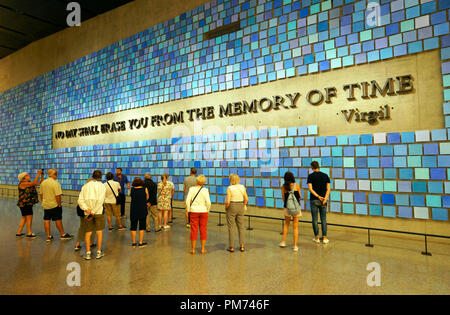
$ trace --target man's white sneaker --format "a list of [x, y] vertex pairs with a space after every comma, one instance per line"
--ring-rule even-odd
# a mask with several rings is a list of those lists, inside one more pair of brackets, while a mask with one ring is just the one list
[[283, 248], [286, 247], [286, 243], [285, 242], [281, 242], [280, 241], [279, 246]]
[[293, 246], [293, 251], [298, 252], [299, 249], [296, 245], [294, 248]]
[[329, 242], [329, 240], [328, 239], [324, 239], [322, 240], [324, 244], [328, 244]]
[[91, 260], [91, 252], [86, 252], [85, 256], [84, 257], [85, 260]]
[[104, 253], [101, 251], [97, 251], [96, 259], [102, 259], [100, 258], [104, 257]]
[[318, 243], [320, 243], [320, 240], [315, 238], [314, 237], [313, 242]]

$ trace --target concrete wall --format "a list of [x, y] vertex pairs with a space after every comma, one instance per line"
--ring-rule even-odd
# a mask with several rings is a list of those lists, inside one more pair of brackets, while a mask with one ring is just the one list
[[136, 0], [86, 21], [79, 27], [71, 27], [35, 42], [12, 54], [0, 60], [0, 92], [7, 90], [17, 85], [37, 77], [92, 53], [112, 44], [197, 7], [210, 1], [206, 0]]

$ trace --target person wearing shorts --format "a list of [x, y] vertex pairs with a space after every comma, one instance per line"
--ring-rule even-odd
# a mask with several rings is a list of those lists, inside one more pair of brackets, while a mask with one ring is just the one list
[[286, 242], [289, 226], [292, 218], [293, 222], [293, 250], [298, 252], [298, 245], [297, 247], [298, 237], [298, 222], [301, 215], [301, 210], [294, 213], [289, 213], [287, 206], [287, 200], [289, 193], [293, 191], [295, 197], [297, 202], [301, 201], [300, 200], [300, 187], [295, 181], [294, 176], [292, 172], [286, 172], [284, 176], [284, 183], [281, 189], [283, 199], [284, 203], [284, 215], [285, 219], [284, 223], [282, 240], [279, 245], [281, 247], [286, 247]]
[[33, 215], [33, 205], [39, 202], [38, 195], [36, 190], [36, 186], [40, 185], [43, 179], [43, 171], [39, 170], [33, 182], [28, 173], [24, 172], [24, 173], [19, 174], [18, 178], [20, 182], [18, 187], [19, 193], [18, 207], [20, 208], [22, 216], [17, 233], [16, 232], [16, 237], [21, 237], [25, 234], [22, 233], [23, 228], [26, 224], [27, 233], [26, 238], [33, 239], [37, 237], [31, 230]]
[[105, 227], [105, 219], [103, 213], [103, 208], [106, 192], [106, 186], [101, 182], [102, 174], [100, 170], [94, 171], [92, 176], [93, 180], [85, 184], [82, 188], [78, 200], [78, 204], [85, 213], [87, 222], [85, 222], [85, 227], [86, 235], [85, 233], [86, 253], [84, 257], [87, 261], [91, 259], [91, 235], [95, 232], [97, 236], [97, 253], [96, 258], [99, 259], [105, 255], [102, 251], [103, 230]]
[[118, 226], [118, 231], [122, 231], [126, 230], [125, 226], [122, 224], [121, 217], [121, 205], [117, 203], [117, 198], [121, 190], [120, 184], [114, 180], [114, 175], [110, 172], [106, 174], [107, 182], [103, 184], [105, 185], [106, 190], [105, 201], [104, 208], [105, 206], [105, 212], [107, 219], [109, 231], [113, 231], [112, 222], [112, 216], [116, 217], [116, 219]]
[[[86, 226], [87, 221], [85, 218], [85, 213], [77, 204], [77, 217], [78, 215], [80, 221], [80, 225], [78, 230], [77, 241], [75, 247], [75, 251], [77, 251], [81, 250], [81, 242], [85, 242]], [[91, 239], [91, 247], [97, 246], [94, 243], [94, 235], [96, 234], [92, 234]], [[94, 179], [91, 178], [89, 179], [88, 179], [86, 183], [88, 183]]]
[[40, 194], [42, 202], [42, 206], [44, 210], [44, 228], [47, 235], [47, 242], [51, 242], [53, 240], [53, 236], [50, 233], [50, 223], [51, 221], [55, 222], [56, 226], [59, 231], [61, 235], [61, 240], [68, 240], [72, 238], [72, 236], [64, 231], [64, 228], [62, 222], [62, 206], [61, 199], [62, 191], [61, 186], [56, 180], [59, 172], [55, 169], [52, 168], [48, 170], [48, 178], [41, 183], [40, 190]]

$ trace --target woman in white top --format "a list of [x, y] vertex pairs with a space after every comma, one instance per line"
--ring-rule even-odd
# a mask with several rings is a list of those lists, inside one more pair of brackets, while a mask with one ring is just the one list
[[229, 237], [229, 246], [227, 250], [230, 252], [234, 252], [234, 224], [236, 224], [238, 229], [240, 248], [241, 252], [245, 251], [244, 243], [245, 239], [244, 223], [243, 221], [245, 209], [248, 202], [248, 196], [246, 192], [246, 188], [240, 184], [240, 177], [236, 174], [232, 174], [229, 176], [231, 185], [227, 189], [226, 210], [226, 214]]
[[208, 213], [211, 207], [211, 203], [208, 189], [203, 187], [206, 182], [206, 178], [203, 174], [197, 177], [197, 185], [190, 188], [188, 195], [186, 199], [186, 211], [190, 218], [191, 230], [191, 254], [195, 254], [195, 250], [197, 239], [198, 233], [198, 229], [200, 229], [201, 253], [204, 254], [206, 253], [205, 245], [207, 237], [207, 227]]

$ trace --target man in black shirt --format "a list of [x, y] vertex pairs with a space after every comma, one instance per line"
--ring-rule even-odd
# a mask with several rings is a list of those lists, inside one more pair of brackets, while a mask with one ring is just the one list
[[320, 171], [319, 163], [316, 161], [311, 162], [311, 167], [313, 171], [308, 177], [307, 181], [310, 194], [310, 202], [312, 219], [312, 223], [315, 236], [313, 240], [314, 242], [319, 243], [320, 241], [319, 236], [318, 217], [319, 211], [320, 213], [322, 229], [323, 243], [327, 244], [329, 241], [327, 237], [327, 225], [326, 221], [327, 203], [331, 188], [330, 183], [330, 179], [327, 174]]
[[148, 208], [148, 213], [146, 221], [146, 228], [147, 232], [150, 232], [150, 218], [152, 219], [154, 226], [155, 232], [157, 232], [161, 231], [161, 229], [157, 222], [158, 222], [157, 197], [157, 185], [151, 178], [151, 174], [146, 172], [145, 177], [145, 186], [147, 189], [149, 194], [149, 198], [147, 202]]

